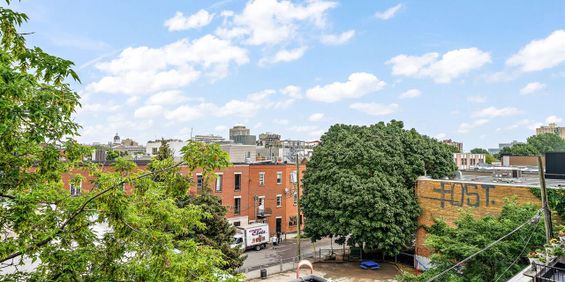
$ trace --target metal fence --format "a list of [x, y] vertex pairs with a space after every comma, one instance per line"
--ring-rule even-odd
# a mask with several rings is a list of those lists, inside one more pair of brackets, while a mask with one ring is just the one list
[[565, 269], [553, 266], [548, 266], [540, 264], [532, 263], [532, 269], [535, 273], [534, 281], [538, 282], [550, 282], [565, 281]]

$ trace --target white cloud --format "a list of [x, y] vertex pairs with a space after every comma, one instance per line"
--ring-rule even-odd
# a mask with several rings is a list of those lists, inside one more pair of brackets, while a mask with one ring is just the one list
[[458, 49], [447, 52], [441, 56], [437, 53], [429, 53], [419, 56], [397, 55], [385, 63], [392, 64], [392, 71], [393, 75], [399, 75], [411, 77], [427, 77], [432, 79], [437, 83], [447, 83], [456, 78], [471, 71], [479, 68], [486, 64], [492, 62], [489, 53], [485, 52], [473, 47], [474, 48]]
[[542, 123], [527, 119], [524, 119], [504, 128], [502, 128], [506, 130], [521, 129], [526, 128], [530, 130], [536, 130], [534, 129], [542, 125]]
[[293, 49], [289, 50], [285, 49], [278, 51], [275, 55], [271, 57], [263, 58], [259, 61], [259, 65], [276, 64], [274, 63], [284, 62], [288, 62], [300, 59], [304, 54], [307, 49], [307, 47], [300, 47]]
[[485, 96], [469, 96], [468, 98], [467, 96], [467, 101], [471, 102], [472, 103], [477, 103], [477, 104], [481, 103], [485, 103], [487, 99], [486, 98]]
[[87, 103], [83, 102], [81, 107], [77, 111], [78, 114], [89, 113], [109, 113], [118, 111], [121, 107], [117, 104], [111, 101], [108, 102], [100, 103], [87, 102]]
[[289, 85], [280, 90], [282, 94], [286, 95], [292, 98], [298, 99], [302, 98], [301, 89], [300, 87], [293, 85]]
[[228, 130], [228, 127], [224, 125], [219, 125], [217, 126], [213, 129], [217, 132], [224, 132]]
[[436, 134], [434, 138], [438, 139], [439, 140], [443, 140], [448, 136], [444, 133], [440, 133]]
[[296, 132], [305, 133], [316, 131], [318, 130], [318, 128], [317, 126], [307, 125], [303, 125], [299, 126], [296, 126], [290, 127], [290, 131], [291, 130]]
[[165, 91], [159, 92], [149, 97], [146, 102], [147, 104], [158, 105], [167, 105], [181, 103], [187, 101], [188, 99], [187, 97], [183, 96], [181, 91], [175, 90], [171, 90], [169, 91]]
[[132, 95], [155, 92], [180, 88], [189, 84], [200, 77], [202, 73], [214, 78], [222, 78], [228, 74], [230, 65], [242, 65], [249, 62], [246, 50], [233, 45], [228, 41], [220, 39], [212, 35], [206, 35], [191, 41], [183, 39], [159, 48], [152, 48], [144, 46], [138, 47], [130, 47], [123, 50], [118, 57], [110, 61], [102, 62], [95, 65], [97, 69], [107, 74], [98, 81], [87, 85], [86, 90], [92, 92], [120, 93]]
[[273, 122], [274, 124], [281, 125], [288, 125], [289, 123], [288, 119], [274, 119]]
[[317, 28], [323, 28], [325, 25], [327, 11], [337, 6], [337, 2], [319, 0], [313, 1], [307, 1], [302, 4], [295, 4], [291, 1], [265, 0], [252, 0], [247, 3], [241, 14], [236, 14], [228, 21], [224, 27], [218, 29], [216, 33], [220, 36], [231, 39], [236, 38], [242, 38], [245, 44], [254, 45], [272, 45], [277, 44], [298, 38], [302, 29], [307, 28], [308, 22]]
[[321, 120], [323, 119], [325, 115], [322, 113], [313, 113], [315, 114], [311, 114], [308, 118], [308, 120], [312, 122], [316, 122]]
[[457, 131], [462, 134], [467, 133], [471, 130], [478, 127], [482, 126], [488, 123], [490, 121], [487, 119], [479, 119], [469, 123], [461, 123]]
[[502, 117], [516, 115], [521, 113], [521, 111], [516, 108], [512, 107], [497, 108], [492, 106], [483, 109], [479, 111], [472, 114], [473, 117], [486, 117], [490, 118], [495, 117]]
[[355, 30], [350, 30], [344, 32], [340, 34], [336, 34], [324, 35], [320, 38], [321, 43], [328, 45], [340, 45], [345, 43], [349, 41], [355, 34]]
[[422, 94], [420, 90], [416, 89], [411, 89], [404, 92], [399, 95], [400, 98], [414, 98], [420, 96]]
[[548, 116], [545, 120], [546, 124], [553, 123], [560, 123], [562, 120], [563, 119], [555, 115], [550, 115], [552, 116]]
[[322, 86], [319, 85], [307, 90], [306, 95], [309, 99], [317, 101], [329, 103], [348, 98], [358, 98], [380, 90], [387, 84], [385, 82], [380, 80], [374, 75], [369, 73], [360, 72], [358, 73], [352, 73], [346, 82], [335, 82]]
[[203, 27], [207, 25], [213, 20], [214, 14], [211, 14], [207, 11], [202, 9], [192, 15], [188, 16], [184, 16], [182, 12], [177, 11], [175, 15], [171, 18], [166, 20], [164, 24], [168, 29], [170, 31], [179, 31]]
[[521, 95], [528, 95], [541, 90], [545, 88], [546, 86], [545, 84], [538, 82], [530, 82], [521, 89], [520, 92]]
[[350, 105], [350, 108], [367, 114], [376, 116], [387, 115], [391, 114], [395, 112], [399, 109], [399, 105], [397, 104], [390, 104], [388, 105], [376, 103], [355, 103]]
[[145, 119], [158, 117], [162, 114], [163, 110], [163, 107], [159, 105], [145, 105], [135, 110], [134, 115], [136, 118]]
[[539, 71], [545, 69], [554, 67], [564, 62], [565, 62], [565, 30], [556, 30], [547, 37], [543, 39], [534, 40], [530, 42], [517, 53], [511, 56], [506, 62], [507, 65], [517, 67], [524, 72]]
[[127, 99], [126, 103], [129, 105], [134, 105], [141, 99], [137, 96], [131, 96]]
[[376, 17], [382, 20], [388, 20], [395, 16], [396, 14], [403, 6], [402, 4], [398, 4], [384, 11], [375, 13], [375, 17]]

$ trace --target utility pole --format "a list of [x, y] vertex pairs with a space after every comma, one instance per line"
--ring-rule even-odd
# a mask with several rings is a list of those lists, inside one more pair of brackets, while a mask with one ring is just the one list
[[547, 191], [546, 186], [544, 171], [544, 166], [543, 161], [541, 156], [538, 156], [538, 163], [540, 182], [541, 194], [542, 206], [544, 214], [545, 231], [547, 243], [551, 240], [552, 236], [552, 229], [551, 212], [549, 208]]
[[296, 174], [297, 196], [297, 239], [298, 237], [297, 246], [298, 244], [297, 252], [299, 260], [301, 259], [301, 227], [300, 196], [300, 165], [298, 151], [296, 153]]

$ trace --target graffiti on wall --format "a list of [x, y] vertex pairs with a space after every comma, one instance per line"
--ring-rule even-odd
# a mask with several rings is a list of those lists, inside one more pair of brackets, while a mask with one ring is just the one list
[[494, 185], [484, 184], [465, 183], [445, 182], [441, 182], [438, 188], [433, 188], [433, 192], [434, 196], [419, 196], [422, 198], [439, 201], [441, 208], [445, 208], [448, 204], [452, 207], [468, 207], [477, 208], [483, 206], [489, 207], [490, 206], [495, 205], [495, 200], [491, 196], [491, 192], [495, 187]]

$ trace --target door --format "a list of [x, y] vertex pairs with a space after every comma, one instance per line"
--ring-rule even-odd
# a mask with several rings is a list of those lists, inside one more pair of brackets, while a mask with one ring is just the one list
[[282, 218], [276, 218], [276, 230], [275, 234], [277, 234], [282, 232]]

